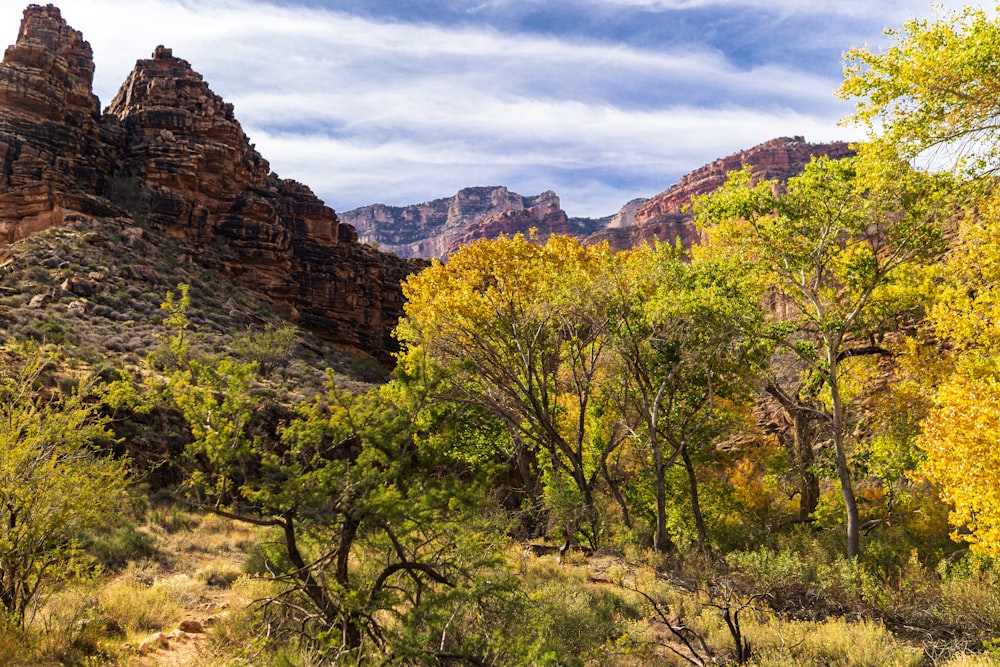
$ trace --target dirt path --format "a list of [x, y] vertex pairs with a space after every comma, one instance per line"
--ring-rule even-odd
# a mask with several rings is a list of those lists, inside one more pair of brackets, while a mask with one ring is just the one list
[[211, 602], [202, 605], [196, 609], [188, 610], [183, 619], [179, 621], [176, 628], [161, 632], [153, 633], [136, 647], [136, 654], [128, 664], [133, 667], [196, 667], [210, 662], [211, 658], [207, 654], [211, 647], [210, 635], [217, 620], [228, 613], [229, 603], [228, 591], [220, 591]]

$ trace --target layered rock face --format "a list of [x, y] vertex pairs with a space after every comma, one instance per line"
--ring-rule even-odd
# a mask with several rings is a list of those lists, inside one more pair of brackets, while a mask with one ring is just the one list
[[249, 141], [235, 117], [232, 106], [213, 93], [201, 76], [164, 46], [158, 47], [150, 59], [141, 59], [103, 116], [92, 90], [93, 63], [91, 49], [79, 33], [66, 25], [56, 7], [31, 5], [25, 12], [17, 44], [8, 49], [0, 70], [0, 153], [6, 178], [0, 191], [0, 244], [61, 222], [67, 210], [98, 216], [126, 210], [188, 243], [196, 256], [228, 276], [265, 293], [294, 320], [342, 347], [385, 356], [393, 344], [390, 333], [402, 311], [401, 279], [421, 266], [360, 244], [352, 227], [340, 224], [335, 213], [302, 184], [278, 178]]
[[784, 137], [771, 140], [750, 149], [721, 158], [682, 177], [679, 183], [645, 202], [637, 208], [631, 225], [603, 230], [589, 237], [588, 242], [608, 241], [613, 249], [622, 249], [653, 240], [675, 242], [678, 238], [686, 248], [698, 241], [699, 233], [692, 221], [692, 214], [684, 209], [694, 197], [711, 193], [723, 185], [729, 172], [740, 169], [745, 165], [751, 165], [756, 176], [761, 179], [784, 181], [798, 174], [814, 156], [828, 156], [836, 160], [853, 154], [846, 142], [839, 142], [815, 144], [806, 142], [803, 137]]
[[533, 228], [542, 241], [552, 234], [571, 234], [576, 230], [561, 207], [558, 196], [550, 190], [535, 197], [524, 197], [501, 186], [468, 188], [461, 190], [455, 196], [404, 207], [396, 207], [379, 204], [355, 209], [341, 214], [342, 220], [356, 228], [361, 239], [368, 242], [377, 242], [380, 248], [404, 257], [443, 258], [463, 245], [481, 238], [494, 238], [502, 234], [528, 233]]
[[116, 170], [121, 158], [121, 128], [101, 117], [99, 103], [91, 88], [94, 68], [91, 48], [79, 32], [66, 25], [56, 7], [33, 5], [25, 11], [16, 43], [6, 50], [0, 71], [0, 244], [11, 242], [39, 230], [61, 223], [68, 212], [104, 215], [112, 208], [99, 196]]
[[406, 257], [442, 258], [463, 245], [482, 238], [494, 238], [502, 234], [527, 233], [529, 229], [536, 229], [538, 238], [543, 241], [551, 234], [569, 234], [592, 244], [607, 242], [612, 249], [619, 250], [655, 240], [674, 242], [679, 239], [686, 248], [698, 241], [699, 235], [685, 206], [695, 197], [713, 192], [724, 183], [728, 173], [749, 164], [759, 178], [783, 181], [799, 173], [813, 156], [846, 157], [852, 153], [845, 142], [821, 144], [808, 143], [801, 137], [775, 139], [715, 161], [684, 176], [678, 184], [649, 199], [637, 199], [628, 203], [615, 215], [600, 219], [568, 218], [561, 208], [556, 193], [549, 191], [534, 198], [522, 197], [502, 187], [467, 188], [452, 197], [404, 207], [394, 207], [377, 204], [342, 213], [341, 218], [356, 227], [362, 240], [378, 242], [381, 248]]

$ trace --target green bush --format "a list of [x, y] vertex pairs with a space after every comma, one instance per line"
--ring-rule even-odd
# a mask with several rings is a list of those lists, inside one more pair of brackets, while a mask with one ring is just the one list
[[140, 531], [133, 525], [127, 525], [118, 529], [106, 530], [83, 536], [83, 546], [93, 556], [95, 560], [107, 569], [118, 570], [125, 566], [128, 562], [151, 558], [156, 554], [156, 539], [153, 535]]

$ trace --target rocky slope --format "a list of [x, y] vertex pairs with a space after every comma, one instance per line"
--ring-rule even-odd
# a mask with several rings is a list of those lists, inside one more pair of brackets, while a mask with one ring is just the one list
[[141, 59], [103, 116], [91, 88], [94, 68], [91, 48], [78, 31], [69, 28], [54, 5], [27, 7], [16, 44], [8, 49], [0, 69], [0, 156], [4, 169], [0, 187], [0, 243], [8, 243], [45, 228], [61, 224], [69, 215], [129, 214], [184, 241], [193, 254], [223, 274], [267, 295], [290, 318], [342, 347], [384, 356], [393, 344], [390, 333], [402, 309], [401, 279], [422, 265], [376, 251], [358, 241], [353, 228], [339, 223], [337, 216], [304, 185], [277, 177], [246, 137], [231, 107], [213, 92], [192, 66], [161, 45], [150, 59]]
[[851, 151], [846, 143], [810, 144], [800, 137], [774, 139], [750, 149], [719, 159], [684, 176], [678, 184], [649, 199], [637, 199], [628, 203], [615, 215], [599, 219], [571, 218], [561, 209], [558, 197], [551, 190], [533, 198], [523, 197], [503, 187], [467, 188], [452, 197], [404, 207], [394, 207], [377, 204], [342, 213], [341, 218], [356, 227], [362, 240], [378, 243], [385, 250], [407, 257], [444, 257], [462, 245], [480, 238], [493, 238], [502, 234], [525, 233], [534, 228], [542, 240], [555, 233], [575, 235], [591, 243], [607, 242], [615, 249], [622, 249], [655, 239], [674, 242], [678, 237], [685, 246], [695, 241], [698, 234], [685, 207], [693, 197], [712, 192], [723, 183], [728, 172], [750, 163], [761, 178], [784, 180], [798, 173], [813, 156], [826, 155], [837, 158], [849, 155]]

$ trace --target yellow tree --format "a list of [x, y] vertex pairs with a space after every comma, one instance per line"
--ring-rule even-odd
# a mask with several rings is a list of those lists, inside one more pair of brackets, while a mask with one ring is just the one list
[[1000, 164], [997, 117], [1000, 113], [1000, 21], [993, 12], [968, 8], [929, 20], [914, 20], [892, 34], [893, 46], [878, 54], [867, 47], [850, 50], [841, 95], [857, 99], [855, 119], [873, 129], [873, 140], [908, 157], [929, 156], [937, 167], [950, 168], [969, 180], [969, 213], [962, 221], [945, 265], [930, 319], [939, 338], [947, 340], [954, 361], [954, 373], [937, 388], [936, 407], [926, 421], [919, 441], [927, 454], [924, 469], [953, 507], [952, 522], [972, 532], [961, 536], [981, 551], [1000, 555], [998, 495], [1000, 476], [995, 444], [1000, 437], [996, 411], [1000, 365], [1000, 202], [994, 177]]
[[768, 180], [754, 183], [750, 169], [734, 173], [723, 189], [696, 202], [695, 209], [698, 223], [710, 231], [711, 240], [756, 266], [770, 295], [788, 312], [777, 329], [779, 342], [820, 378], [830, 396], [823, 416], [829, 427], [847, 521], [847, 554], [852, 558], [860, 554], [860, 520], [849, 463], [849, 408], [844, 391], [853, 357], [888, 353], [877, 343], [881, 334], [904, 316], [909, 305], [905, 268], [937, 255], [942, 238], [939, 222], [943, 197], [941, 185], [933, 176], [913, 170], [905, 161], [878, 152], [838, 161], [822, 158], [813, 160], [800, 176], [790, 179], [784, 188]]
[[886, 51], [875, 53], [868, 46], [849, 49], [840, 96], [856, 100], [855, 121], [868, 125], [874, 132], [872, 138], [907, 157], [913, 157], [932, 149], [938, 150], [932, 156], [938, 166], [954, 165], [966, 173], [977, 174], [996, 171], [1000, 164], [1000, 143], [996, 142], [997, 119], [1000, 114], [1000, 23], [995, 16], [981, 9], [967, 8], [961, 11], [947, 13], [934, 20], [911, 20], [900, 30], [888, 31], [894, 42]]
[[955, 366], [951, 376], [938, 387], [935, 407], [927, 418], [919, 442], [927, 454], [923, 469], [940, 490], [942, 498], [953, 505], [951, 524], [970, 530], [952, 537], [971, 542], [977, 551], [1000, 556], [1000, 449], [995, 445], [1000, 439], [1000, 202], [995, 197], [984, 201], [961, 227], [954, 247], [947, 260], [930, 319], [938, 336], [947, 341]]
[[618, 442], [613, 438], [596, 437], [594, 417], [607, 349], [608, 312], [602, 276], [610, 254], [606, 246], [586, 247], [572, 238], [555, 236], [542, 246], [519, 235], [474, 243], [457, 251], [446, 264], [438, 262], [404, 283], [405, 315], [396, 329], [409, 357], [424, 355], [447, 368], [454, 397], [483, 407], [507, 424], [515, 443], [523, 443], [540, 454], [540, 464], [547, 471], [551, 502], [560, 490], [560, 480], [568, 479], [578, 498], [584, 524], [575, 527], [589, 530], [588, 539], [598, 539], [594, 492], [602, 465]]

